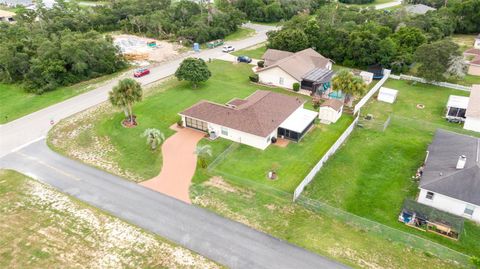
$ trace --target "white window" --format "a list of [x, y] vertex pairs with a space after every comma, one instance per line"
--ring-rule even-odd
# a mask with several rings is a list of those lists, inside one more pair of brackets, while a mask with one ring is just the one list
[[465, 215], [472, 216], [474, 212], [475, 208], [474, 206], [470, 205], [466, 205], [464, 212]]
[[434, 194], [433, 192], [427, 192], [426, 197], [428, 199], [433, 200]]
[[228, 136], [228, 129], [223, 127], [221, 129], [221, 134], [225, 136]]
[[279, 84], [282, 85], [284, 84], [284, 79], [285, 78], [281, 77], [279, 79]]

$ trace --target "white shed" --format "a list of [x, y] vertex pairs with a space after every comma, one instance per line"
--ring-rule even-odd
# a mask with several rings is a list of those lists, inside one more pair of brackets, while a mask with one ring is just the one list
[[394, 103], [396, 99], [398, 92], [397, 90], [392, 89], [384, 87], [381, 87], [379, 91], [378, 98], [376, 98], [380, 101], [386, 102], [389, 103]]
[[465, 119], [466, 110], [469, 102], [469, 97], [453, 95], [450, 95], [447, 104], [446, 111], [446, 115], [445, 117], [450, 120], [455, 120], [464, 121]]
[[319, 118], [321, 121], [321, 123], [327, 124], [334, 123], [340, 118], [343, 111], [343, 102], [339, 100], [335, 99], [329, 99], [322, 104], [320, 105], [319, 114]]

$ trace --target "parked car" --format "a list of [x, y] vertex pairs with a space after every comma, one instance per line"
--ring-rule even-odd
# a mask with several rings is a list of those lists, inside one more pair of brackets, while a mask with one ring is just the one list
[[137, 69], [134, 73], [134, 77], [138, 78], [150, 74], [150, 70], [146, 68], [139, 68], [141, 69]]
[[250, 57], [246, 56], [239, 56], [237, 59], [238, 63], [239, 62], [251, 63], [252, 61], [252, 59]]
[[222, 49], [223, 52], [228, 52], [226, 53], [231, 52], [232, 52], [236, 49], [232, 46], [228, 45], [229, 46], [224, 46]]

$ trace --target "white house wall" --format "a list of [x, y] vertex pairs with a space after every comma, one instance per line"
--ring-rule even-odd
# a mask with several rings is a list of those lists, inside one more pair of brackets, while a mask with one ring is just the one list
[[[292, 89], [294, 83], [299, 83], [301, 82], [297, 80], [287, 73], [278, 67], [273, 67], [275, 68], [268, 69], [261, 71], [258, 72], [259, 78], [259, 82], [264, 84], [273, 85], [284, 88]], [[283, 78], [283, 84], [280, 84], [280, 78]]]
[[[441, 194], [435, 193], [432, 200], [426, 198], [428, 190], [420, 189], [420, 193], [418, 197], [418, 202], [450, 213], [456, 215], [464, 217], [475, 221], [480, 223], [480, 206], [475, 205], [446, 196]], [[465, 215], [464, 211], [467, 205], [475, 206], [475, 209], [472, 216]]]
[[473, 131], [480, 132], [480, 119], [478, 118], [467, 117], [465, 120], [464, 125], [464, 129]]
[[212, 123], [208, 123], [209, 130], [213, 131], [220, 137], [236, 142], [247, 145], [264, 150], [266, 148], [271, 144], [271, 137], [277, 135], [277, 130], [276, 130], [266, 137], [263, 137], [244, 132], [226, 127], [224, 127], [227, 131], [227, 135], [222, 134], [222, 126]]

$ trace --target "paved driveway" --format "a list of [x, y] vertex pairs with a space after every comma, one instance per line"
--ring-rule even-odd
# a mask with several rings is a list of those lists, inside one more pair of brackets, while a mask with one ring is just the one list
[[207, 210], [191, 205], [94, 168], [64, 157], [51, 151], [42, 140], [0, 159], [0, 167], [11, 168], [35, 178], [50, 185], [91, 205], [99, 208], [117, 217], [161, 236], [196, 252], [229, 268], [271, 268], [280, 269], [287, 268], [318, 269], [325, 268], [334, 269], [348, 267], [271, 236], [234, 221], [219, 216]]
[[191, 180], [195, 172], [197, 161], [197, 157], [194, 153], [197, 144], [205, 135], [205, 133], [188, 128], [179, 128], [177, 132], [166, 140], [162, 145], [162, 152], [163, 162], [160, 174], [156, 177], [139, 184], [154, 190], [168, 195], [187, 203], [191, 203], [189, 196], [189, 188], [191, 184]]

